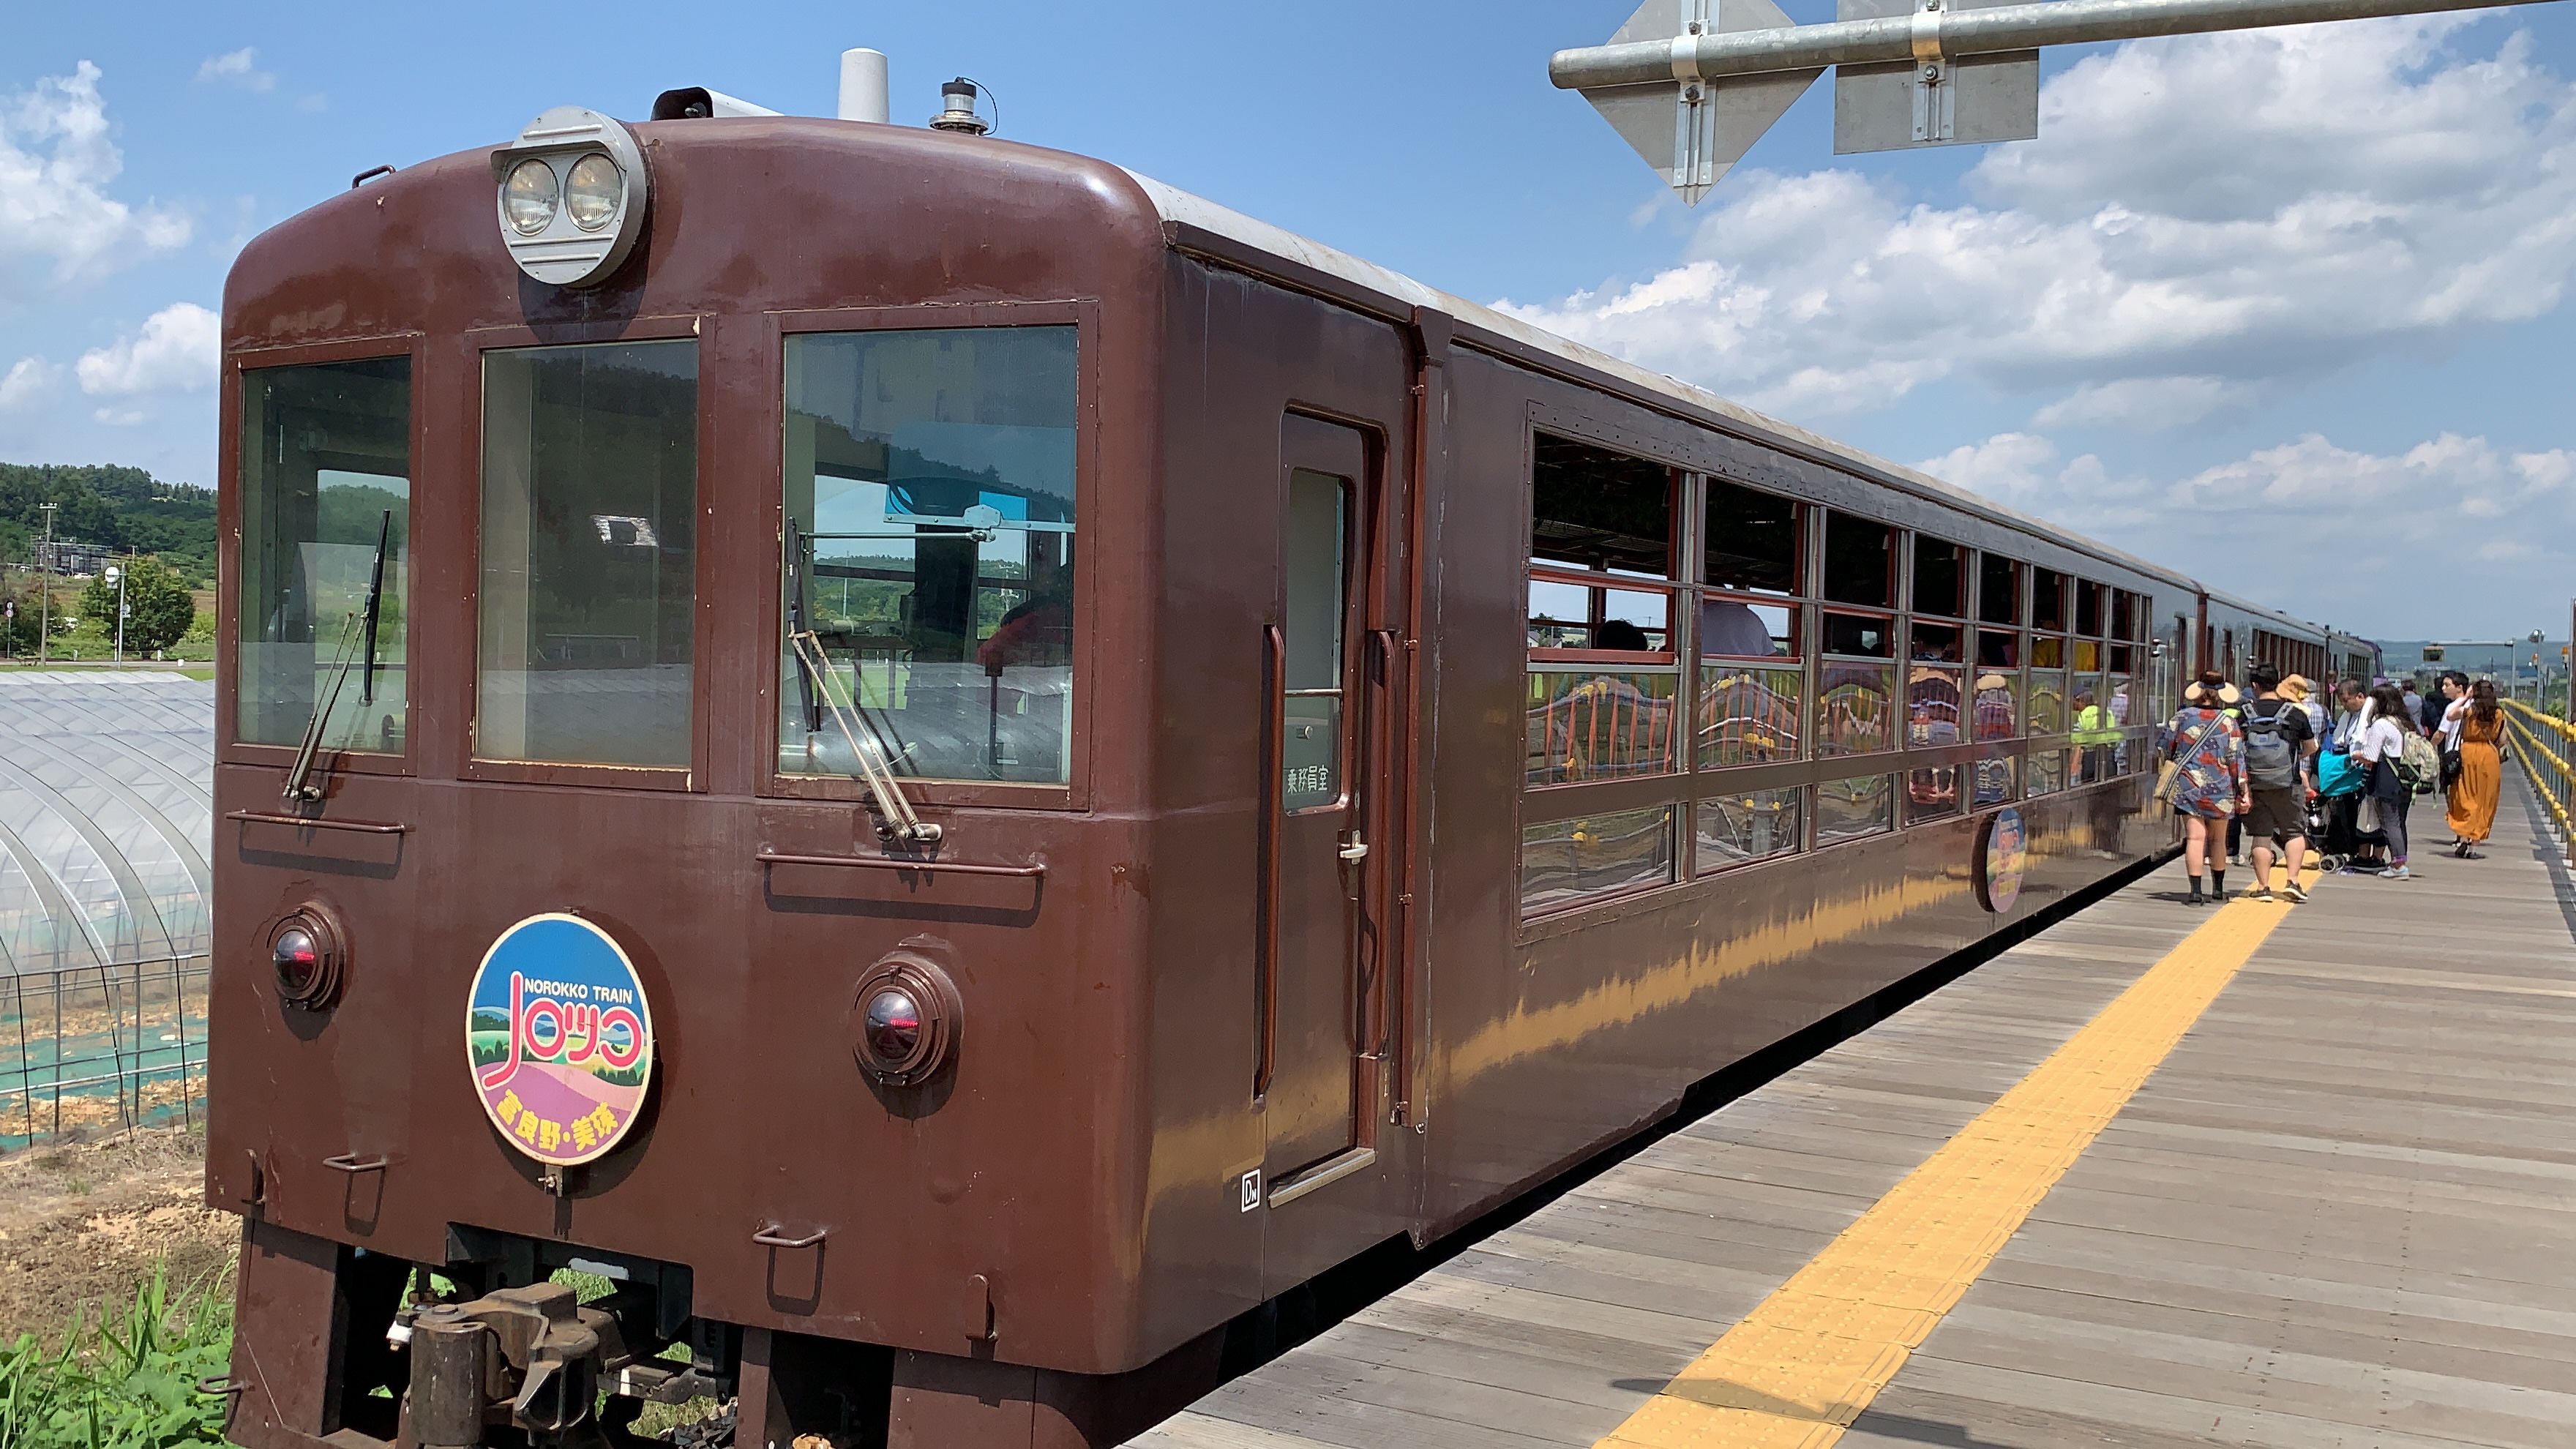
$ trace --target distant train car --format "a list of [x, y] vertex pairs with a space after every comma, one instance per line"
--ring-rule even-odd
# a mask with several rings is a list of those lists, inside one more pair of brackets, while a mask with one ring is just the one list
[[[305, 211], [245, 247], [226, 284], [217, 890], [208, 1201], [246, 1217], [229, 1434], [245, 1446], [627, 1443], [648, 1401], [733, 1399], [739, 1442], [983, 1446], [1111, 1443], [1209, 1384], [1235, 1326], [1376, 1243], [1437, 1238], [1671, 1112], [1691, 1083], [2169, 845], [2147, 796], [2156, 731], [2190, 666], [2265, 652], [2306, 665], [2349, 642], [1098, 161], [967, 135], [785, 116], [627, 123], [568, 106], [514, 139], [407, 168]], [[577, 1303], [564, 1269], [615, 1291]]]

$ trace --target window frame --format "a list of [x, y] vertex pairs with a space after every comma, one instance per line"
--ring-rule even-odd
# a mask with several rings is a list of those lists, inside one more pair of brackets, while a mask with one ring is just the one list
[[410, 592], [404, 613], [406, 712], [402, 752], [322, 750], [316, 760], [332, 774], [417, 777], [425, 760], [424, 729], [437, 690], [447, 679], [446, 661], [425, 659], [423, 619], [432, 593], [424, 583], [422, 512], [417, 505], [424, 475], [446, 462], [430, 427], [430, 380], [434, 350], [427, 332], [402, 331], [326, 342], [227, 349], [219, 380], [219, 429], [217, 534], [215, 758], [218, 763], [291, 769], [300, 747], [241, 740], [238, 729], [240, 588], [244, 578], [241, 467], [246, 373], [277, 368], [407, 358], [411, 369], [409, 458], [413, 506], [406, 522]]
[[[760, 798], [865, 803], [870, 797], [863, 782], [849, 777], [787, 774], [777, 770], [775, 726], [782, 689], [793, 688], [781, 666], [784, 596], [779, 543], [784, 527], [785, 340], [792, 335], [1070, 325], [1076, 329], [1075, 557], [1071, 656], [1073, 677], [1066, 783], [900, 779], [906, 794], [916, 805], [1068, 812], [1089, 809], [1093, 799], [1093, 739], [1099, 695], [1095, 634], [1103, 595], [1094, 549], [1109, 527], [1102, 520], [1100, 306], [1091, 300], [807, 309], [764, 313], [760, 334], [758, 437], [754, 446], [736, 448], [737, 471], [759, 469], [758, 491], [747, 496], [758, 508], [766, 584], [758, 618], [760, 660], [756, 701], [762, 757], [753, 764], [753, 794]], [[1346, 528], [1358, 526], [1357, 509], [1370, 506], [1369, 479], [1354, 479], [1359, 494]], [[1118, 505], [1128, 524], [1142, 528], [1141, 504], [1129, 498]], [[1384, 461], [1372, 453], [1367, 466], [1382, 469]]]
[[[712, 705], [721, 623], [716, 595], [723, 572], [723, 540], [714, 526], [726, 516], [718, 474], [721, 405], [726, 396], [712, 314], [675, 314], [613, 322], [550, 326], [542, 333], [522, 325], [467, 330], [458, 336], [456, 385], [460, 401], [454, 477], [473, 480], [464, 516], [467, 546], [459, 568], [461, 642], [455, 656], [459, 673], [449, 692], [463, 705], [455, 745], [459, 780], [693, 793], [707, 793], [713, 764]], [[696, 497], [698, 532], [693, 571], [690, 764], [684, 767], [488, 759], [475, 754], [475, 722], [479, 719], [483, 428], [486, 400], [485, 354], [493, 351], [688, 340], [698, 347]]]
[[[1530, 650], [1522, 637], [1523, 670], [1589, 664], [1608, 672], [1677, 671], [1688, 729], [1676, 729], [1669, 773], [1520, 786], [1512, 895], [1519, 902], [1520, 842], [1532, 826], [1669, 806], [1675, 871], [1667, 881], [1557, 903], [1518, 915], [1516, 940], [1522, 944], [1655, 907], [1668, 893], [1698, 887], [1742, 871], [1928, 829], [1958, 830], [1993, 809], [2030, 799], [2032, 758], [2067, 749], [2072, 725], [2048, 737], [2028, 734], [2034, 589], [2050, 540], [2032, 537], [2025, 548], [1989, 549], [1974, 540], [1987, 534], [2008, 545], [2018, 537], [1968, 517], [1924, 530], [1862, 507], [1844, 508], [1784, 480], [1766, 485], [1709, 460], [1677, 462], [1694, 451], [1682, 446], [1651, 447], [1640, 438], [1543, 408], [1533, 408], [1524, 437], [1523, 468], [1535, 470], [1535, 435], [1542, 432], [1669, 468], [1677, 478], [1675, 573], [1667, 582], [1584, 573], [1527, 557], [1533, 473], [1524, 472], [1520, 570], [1523, 589], [1532, 577], [1670, 592], [1672, 649], [1651, 655], [1614, 651]], [[1696, 744], [1705, 663], [1766, 667], [1758, 657], [1701, 655], [1702, 612], [1711, 600], [1793, 611], [1795, 652], [1769, 657], [1768, 667], [1795, 671], [1802, 683], [1794, 758], [1703, 767]], [[1889, 670], [1897, 680], [1891, 747], [1873, 753], [1821, 756], [1815, 736], [1827, 612], [1877, 620], [1889, 632], [1886, 657], [1833, 656]], [[1783, 593], [1754, 593], [1706, 582], [1707, 492], [1712, 482], [1781, 499], [1797, 510], [1797, 589]], [[1711, 801], [1765, 791], [1796, 791], [1800, 818], [1796, 847], [1759, 858], [1711, 864], [1698, 851], [1698, 815]], [[1958, 630], [1961, 660], [1925, 666], [1956, 672], [1961, 686], [1961, 739], [1955, 744], [1911, 749], [1903, 736], [1916, 619]], [[1878, 607], [1828, 600], [1823, 588], [1827, 528], [1841, 514], [1890, 531], [1890, 606]], [[2010, 667], [2017, 731], [2009, 740], [1973, 739], [1974, 680], [1990, 670], [1976, 662], [1980, 632], [2011, 637], [2018, 660]], [[1890, 827], [1820, 844], [1818, 790], [1841, 779], [1885, 779], [1892, 817]], [[1960, 550], [1963, 573], [1956, 615], [1912, 608], [1916, 551], [1923, 539]], [[1958, 798], [1945, 809], [1916, 812], [1908, 794], [1915, 771], [1953, 770]], [[2009, 624], [1985, 622], [1984, 572], [1988, 558], [2010, 566]], [[2012, 785], [2005, 800], [1976, 802], [1972, 781], [1997, 763]], [[2074, 595], [2061, 593], [2068, 629], [2046, 632], [2072, 653]], [[2120, 571], [2086, 555], [2072, 560], [2079, 567]], [[2132, 741], [2145, 739], [2149, 728], [2134, 721], [2127, 727]], [[2077, 584], [2076, 572], [2060, 567], [2061, 589]], [[2143, 591], [2131, 594], [2140, 616], [2152, 599]], [[2109, 628], [2109, 594], [2100, 595], [2101, 624]], [[2144, 751], [2129, 749], [2133, 775]]]

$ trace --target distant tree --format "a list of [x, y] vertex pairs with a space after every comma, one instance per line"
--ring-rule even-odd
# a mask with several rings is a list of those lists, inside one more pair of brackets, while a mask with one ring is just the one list
[[[186, 634], [196, 615], [194, 598], [179, 575], [153, 558], [118, 560], [118, 567], [130, 571], [124, 582], [125, 605], [130, 611], [123, 640], [128, 653], [147, 653], [173, 645]], [[116, 632], [117, 588], [102, 571], [90, 578], [81, 595], [80, 616], [101, 622], [104, 636], [112, 639]]]
[[[12, 578], [0, 583], [0, 648], [11, 654], [31, 654], [37, 651], [40, 627], [45, 616], [37, 588], [31, 579]], [[52, 613], [53, 632], [58, 637], [70, 631], [59, 606]]]

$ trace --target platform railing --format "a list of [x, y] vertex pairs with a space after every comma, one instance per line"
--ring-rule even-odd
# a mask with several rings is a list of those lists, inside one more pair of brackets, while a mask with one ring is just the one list
[[204, 1107], [208, 957], [198, 954], [54, 972], [0, 975], [0, 1152], [53, 1140], [79, 1140], [147, 1126], [195, 1126]]
[[2571, 825], [2571, 816], [2576, 816], [2576, 770], [2571, 770], [2569, 758], [2576, 755], [2576, 724], [2541, 712], [2520, 701], [2504, 700], [2506, 731], [2542, 804], [2552, 819], [2561, 849], [2576, 860], [2576, 825]]

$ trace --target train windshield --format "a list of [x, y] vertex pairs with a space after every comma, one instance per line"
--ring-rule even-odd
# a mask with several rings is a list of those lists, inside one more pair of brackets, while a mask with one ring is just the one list
[[[319, 741], [324, 749], [402, 752], [407, 692], [405, 661], [411, 420], [409, 358], [393, 357], [246, 371], [243, 377], [240, 580], [236, 738], [247, 743], [296, 745], [326, 697], [331, 708]], [[366, 668], [364, 602], [379, 577], [375, 562], [380, 541], [384, 546], [372, 672]], [[335, 697], [330, 681], [345, 674]]]
[[696, 343], [682, 340], [496, 350], [485, 353], [476, 756], [492, 760], [676, 768], [691, 765], [697, 434]]
[[939, 780], [1062, 783], [1069, 781], [1074, 626], [1076, 329], [1055, 325], [791, 335], [785, 347], [785, 589], [779, 764], [782, 774], [856, 775], [856, 749], [874, 749], [897, 775]]

